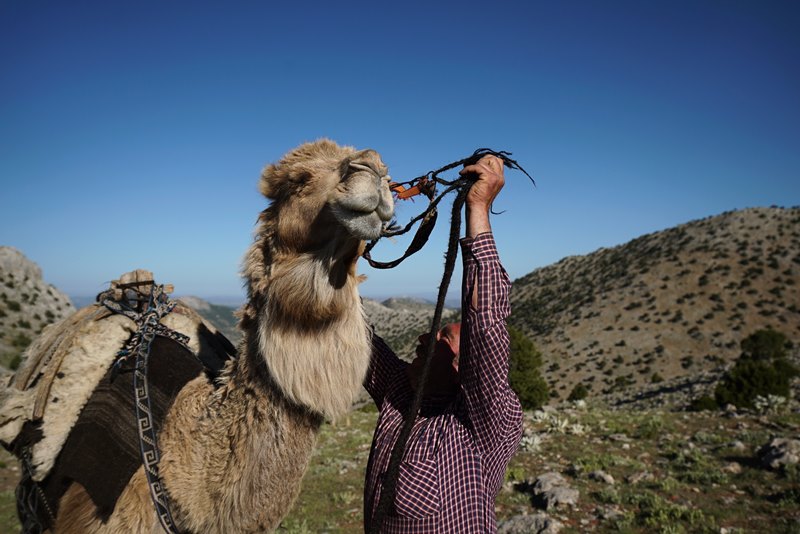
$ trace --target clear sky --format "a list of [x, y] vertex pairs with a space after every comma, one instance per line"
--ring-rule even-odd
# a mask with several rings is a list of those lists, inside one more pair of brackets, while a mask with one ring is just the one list
[[[567, 256], [621, 244], [640, 235], [732, 209], [800, 203], [800, 3], [789, 1], [643, 1], [395, 2], [159, 2], [4, 0], [0, 7], [0, 244], [17, 247], [43, 268], [45, 279], [72, 295], [92, 295], [120, 273], [138, 267], [153, 270], [160, 281], [175, 283], [177, 293], [212, 298], [242, 295], [239, 262], [251, 240], [257, 213], [267, 205], [256, 189], [260, 169], [300, 143], [322, 137], [380, 152], [395, 179], [408, 179], [487, 147], [510, 151], [537, 179], [535, 189], [521, 173], [509, 172], [492, 220], [501, 255], [512, 279]], [[434, 295], [440, 279], [447, 228], [443, 223], [425, 250], [393, 271], [379, 272], [362, 263], [365, 296]], [[404, 240], [376, 247], [377, 258], [396, 257], [408, 242]], [[424, 205], [420, 202], [399, 205], [398, 219], [403, 224]]]

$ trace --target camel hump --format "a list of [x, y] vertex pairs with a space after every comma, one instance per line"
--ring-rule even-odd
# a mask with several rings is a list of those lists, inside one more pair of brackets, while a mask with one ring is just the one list
[[[40, 480], [50, 471], [72, 428], [97, 387], [108, 374], [120, 351], [139, 328], [134, 318], [112, 311], [101, 302], [108, 299], [126, 309], [141, 313], [147, 308], [152, 289], [157, 285], [152, 272], [141, 268], [125, 273], [110, 283], [109, 289], [98, 295], [98, 301], [47, 327], [25, 352], [20, 367], [7, 385], [0, 383], [0, 443], [14, 451], [26, 446], [31, 449], [35, 480]], [[236, 353], [232, 344], [213, 326], [192, 309], [177, 300], [171, 311], [159, 321], [169, 329], [189, 338], [185, 345], [200, 363], [209, 379], [213, 379]], [[164, 292], [173, 290], [172, 285], [164, 285]]]
[[[135, 269], [135, 270], [122, 274], [119, 279], [113, 280], [110, 284], [111, 298], [116, 301], [120, 301], [126, 298], [132, 292], [139, 295], [139, 298], [148, 298], [155, 283], [154, 277], [152, 272], [144, 269]], [[174, 288], [172, 284], [163, 284], [163, 292], [169, 294], [173, 292]]]

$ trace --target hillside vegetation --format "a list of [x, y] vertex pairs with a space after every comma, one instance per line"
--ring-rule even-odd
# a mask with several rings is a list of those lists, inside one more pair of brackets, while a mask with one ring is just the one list
[[[374, 327], [376, 333], [384, 339], [395, 351], [400, 357], [412, 358], [417, 343], [417, 339], [423, 332], [427, 332], [430, 328], [431, 321], [435, 310], [435, 305], [424, 300], [408, 298], [391, 298], [381, 302], [364, 298], [363, 303], [368, 322]], [[458, 320], [460, 311], [446, 308], [442, 314], [442, 325]]]
[[[496, 507], [500, 534], [528, 532], [733, 533], [745, 532], [800, 533], [800, 405], [797, 401], [798, 379], [793, 381], [794, 399], [776, 398], [724, 410], [690, 412], [655, 407], [667, 399], [683, 408], [700, 395], [713, 395], [718, 383], [738, 383], [735, 370], [750, 360], [777, 363], [774, 369], [787, 369], [783, 355], [797, 364], [800, 335], [800, 209], [760, 208], [726, 213], [644, 236], [620, 246], [566, 259], [514, 281], [511, 324], [536, 343], [535, 362], [541, 356], [549, 388], [556, 396], [544, 410], [525, 411], [522, 445], [510, 464]], [[377, 413], [367, 401], [341, 422], [324, 425], [296, 505], [278, 530], [286, 533], [355, 532], [362, 530], [363, 480]], [[52, 319], [73, 311], [67, 298], [40, 280], [41, 272], [1, 247], [0, 258], [15, 256], [13, 270], [0, 261], [2, 343], [19, 333], [32, 336]], [[411, 356], [418, 334], [428, 328], [434, 305], [414, 299], [392, 299], [382, 302], [364, 299], [365, 310], [376, 331], [401, 355]], [[14, 458], [0, 450], [0, 532], [18, 531], [13, 490], [20, 473]], [[235, 340], [233, 309], [185, 296], [183, 300]], [[458, 320], [458, 310], [447, 310], [444, 321]], [[572, 394], [586, 400], [561, 402]], [[515, 374], [524, 366], [511, 363]]]
[[34, 338], [48, 325], [72, 313], [74, 308], [68, 297], [53, 286], [43, 281], [41, 269], [17, 250], [11, 247], [0, 246], [0, 366], [7, 368], [16, 368], [21, 354]]
[[[373, 325], [375, 332], [385, 340], [401, 357], [412, 358], [419, 335], [430, 328], [430, 322], [434, 312], [434, 304], [420, 299], [395, 297], [380, 302], [372, 299], [364, 298], [363, 305], [369, 324]], [[184, 296], [179, 299], [191, 307], [220, 330], [235, 344], [241, 339], [241, 333], [238, 329], [235, 314], [236, 308], [210, 303], [198, 297]], [[457, 319], [459, 311], [446, 308], [443, 313], [443, 324]]]
[[564, 400], [579, 383], [586, 387], [590, 396], [613, 393], [619, 398], [648, 389], [690, 388], [698, 384], [710, 387], [724, 368], [740, 355], [740, 341], [757, 330], [771, 327], [797, 342], [800, 331], [800, 208], [778, 208], [772, 207], [729, 212], [640, 237], [617, 247], [601, 249], [588, 255], [568, 257], [555, 264], [534, 271], [513, 283], [511, 323], [532, 338], [543, 354], [545, 376], [557, 396]]
[[184, 296], [177, 298], [182, 302], [196, 311], [205, 319], [211, 323], [231, 341], [235, 347], [242, 338], [242, 334], [237, 325], [238, 321], [235, 315], [236, 308], [223, 305], [213, 304], [196, 296]]

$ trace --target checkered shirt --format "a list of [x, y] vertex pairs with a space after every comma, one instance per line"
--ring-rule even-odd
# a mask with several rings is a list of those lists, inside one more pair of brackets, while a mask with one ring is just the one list
[[[413, 429], [400, 467], [395, 502], [384, 521], [381, 532], [387, 534], [414, 533], [451, 533], [496, 532], [495, 498], [502, 484], [506, 466], [516, 451], [522, 432], [522, 412], [519, 400], [508, 384], [509, 344], [506, 322], [510, 309], [508, 297], [511, 282], [500, 263], [492, 234], [484, 233], [473, 239], [462, 239], [461, 244], [464, 261], [462, 316], [459, 369], [461, 388], [454, 398], [425, 398]], [[414, 398], [405, 370], [408, 364], [399, 359], [378, 336], [374, 336], [372, 359], [365, 386], [380, 410], [367, 468], [365, 487], [365, 527], [369, 525], [377, 505], [392, 449], [403, 425], [403, 417]], [[470, 305], [475, 286], [478, 294], [477, 310]]]

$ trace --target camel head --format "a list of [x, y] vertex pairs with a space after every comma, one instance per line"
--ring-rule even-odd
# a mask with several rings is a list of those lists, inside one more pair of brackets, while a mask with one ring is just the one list
[[356, 264], [367, 240], [377, 238], [394, 211], [387, 170], [376, 151], [341, 147], [328, 139], [302, 145], [286, 154], [280, 161], [265, 168], [260, 179], [260, 190], [272, 203], [262, 213], [255, 239], [246, 256], [243, 273], [246, 277], [249, 299], [242, 312], [240, 325], [252, 342], [250, 354], [265, 362], [273, 381], [289, 399], [329, 418], [348, 411], [359, 390], [368, 366], [370, 353], [370, 331], [365, 321], [357, 287], [361, 278], [356, 274]]
[[359, 151], [351, 147], [341, 147], [329, 140], [324, 139], [302, 145], [288, 153], [276, 164], [268, 165], [261, 174], [260, 191], [272, 201], [271, 215], [275, 217], [276, 225], [272, 243], [279, 249], [303, 252], [334, 243], [340, 248], [344, 239], [362, 241], [378, 238], [384, 226], [391, 218], [394, 210], [387, 169], [377, 152], [368, 149]]

